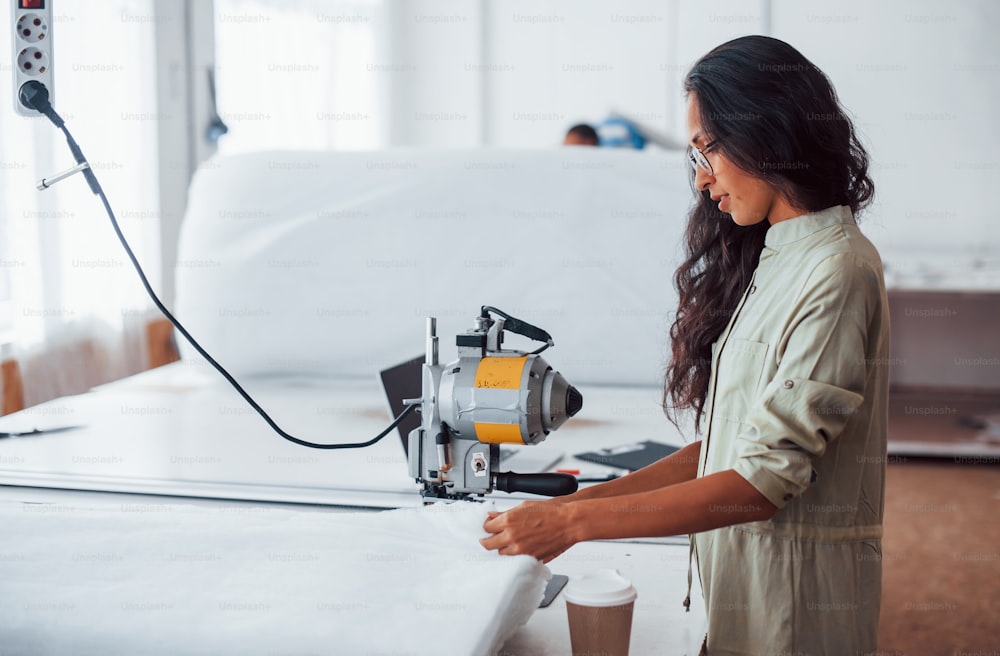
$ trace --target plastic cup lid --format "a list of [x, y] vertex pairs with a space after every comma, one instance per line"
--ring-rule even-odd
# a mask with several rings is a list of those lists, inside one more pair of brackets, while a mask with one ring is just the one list
[[579, 576], [571, 578], [564, 591], [565, 599], [570, 602], [578, 605], [593, 606], [614, 606], [626, 604], [636, 599], [637, 593], [630, 580], [622, 576], [617, 569], [605, 569], [595, 571]]

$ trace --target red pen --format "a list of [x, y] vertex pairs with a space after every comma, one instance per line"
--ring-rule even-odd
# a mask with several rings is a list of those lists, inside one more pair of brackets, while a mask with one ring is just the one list
[[[584, 477], [581, 477], [581, 470], [577, 469], [557, 469], [556, 472], [566, 474], [573, 475], [578, 477], [578, 482], [603, 482], [613, 480], [620, 477], [624, 474], [615, 473], [599, 474], [589, 474]], [[625, 475], [630, 472], [626, 471]]]

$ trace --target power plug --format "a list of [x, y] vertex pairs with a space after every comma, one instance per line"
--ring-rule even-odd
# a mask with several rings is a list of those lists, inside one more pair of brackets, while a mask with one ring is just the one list
[[12, 40], [13, 48], [13, 59], [14, 109], [18, 115], [30, 117], [39, 117], [45, 115], [22, 102], [21, 91], [26, 83], [35, 82], [45, 87], [48, 93], [49, 102], [54, 105], [54, 96], [52, 20], [52, 0], [11, 0], [12, 12], [12, 19], [15, 35]]

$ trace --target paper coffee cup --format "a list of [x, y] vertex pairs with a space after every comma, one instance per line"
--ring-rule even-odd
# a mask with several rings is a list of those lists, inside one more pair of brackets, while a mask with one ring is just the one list
[[571, 578], [564, 591], [568, 617], [572, 652], [573, 656], [600, 654], [610, 656], [628, 656], [634, 603], [637, 593], [631, 582], [615, 569], [604, 569]]

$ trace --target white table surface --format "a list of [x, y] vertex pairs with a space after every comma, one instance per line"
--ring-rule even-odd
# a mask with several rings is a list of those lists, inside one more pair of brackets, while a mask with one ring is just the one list
[[[0, 440], [0, 498], [70, 504], [114, 493], [126, 503], [197, 503], [245, 507], [278, 502], [318, 513], [415, 506], [423, 502], [408, 474], [402, 445], [395, 434], [364, 450], [317, 451], [282, 440], [215, 374], [201, 365], [177, 363], [75, 396], [62, 398], [0, 419], [2, 432], [72, 425], [83, 428], [64, 432]], [[684, 613], [688, 550], [686, 538], [581, 543], [549, 564], [554, 573], [573, 575], [594, 569], [616, 568], [632, 579], [639, 593], [633, 622], [632, 654], [695, 654], [704, 633], [705, 613], [695, 577], [691, 612]], [[289, 380], [243, 380], [246, 388], [287, 432], [310, 441], [358, 442], [369, 439], [388, 423], [388, 413], [377, 381]], [[684, 440], [660, 412], [657, 388], [606, 388], [582, 386], [584, 410], [534, 449], [551, 449], [568, 454], [558, 465], [596, 473], [614, 470], [573, 459], [569, 454], [650, 439], [682, 446]], [[501, 654], [532, 656], [569, 653], [565, 605], [561, 594], [549, 608], [541, 609], [506, 644]], [[531, 495], [491, 495], [499, 507], [510, 507]]]
[[[201, 365], [175, 363], [76, 396], [64, 397], [0, 418], [0, 431], [22, 431], [60, 426], [81, 426], [76, 430], [0, 440], [0, 484], [171, 495], [390, 508], [417, 505], [423, 502], [409, 474], [402, 444], [395, 431], [376, 444], [362, 449], [312, 450], [282, 439], [214, 372]], [[251, 379], [241, 382], [282, 428], [298, 438], [316, 442], [363, 442], [380, 432], [390, 421], [381, 388], [375, 380]], [[615, 470], [573, 459], [569, 454], [649, 439], [682, 446], [684, 440], [660, 412], [658, 388], [583, 388], [584, 410], [538, 445], [521, 447], [568, 454], [557, 466], [598, 473]], [[495, 492], [497, 502], [528, 497]]]

